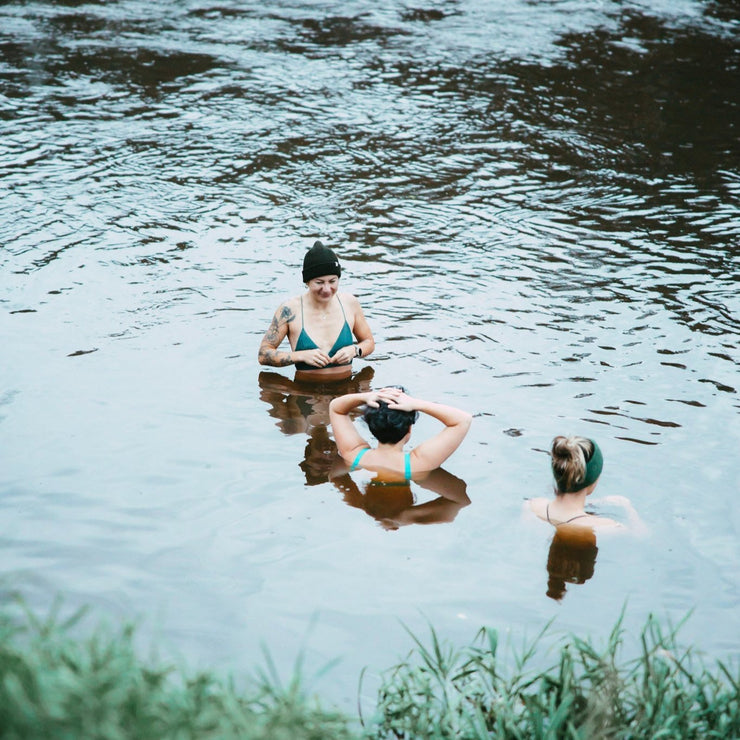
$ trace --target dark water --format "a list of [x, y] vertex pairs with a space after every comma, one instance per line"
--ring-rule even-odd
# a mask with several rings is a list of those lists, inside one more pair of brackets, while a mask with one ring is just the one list
[[[553, 616], [553, 631], [605, 635], [626, 602], [629, 630], [653, 612], [675, 621], [695, 609], [682, 634], [711, 655], [738, 658], [739, 579], [738, 276], [740, 272], [739, 28], [735, 2], [383, 2], [69, 2], [0, 4], [0, 525], [3, 577], [40, 605], [60, 591], [70, 604], [92, 603], [108, 613], [139, 617], [165, 647], [194, 661], [238, 670], [258, 663], [263, 639], [286, 670], [303, 644], [310, 666], [341, 657], [328, 682], [335, 696], [352, 703], [359, 668], [383, 669], [411, 646], [401, 622], [423, 634], [428, 618], [444, 637], [466, 642], [485, 623], [518, 637], [535, 634]], [[325, 423], [331, 389], [296, 388], [288, 371], [259, 374], [256, 347], [279, 301], [302, 290], [299, 269], [304, 249], [318, 236], [337, 248], [344, 266], [343, 288], [359, 296], [379, 344], [356, 387], [402, 382], [416, 394], [457, 404], [477, 414], [469, 438], [445, 467], [472, 502], [439, 515], [448, 522], [384, 531], [360, 490], [328, 480], [333, 448]], [[523, 499], [549, 492], [546, 450], [553, 435], [572, 432], [597, 437], [607, 460], [598, 493], [628, 495], [651, 530], [647, 540], [613, 539], [566, 553], [547, 527], [521, 517]], [[421, 420], [416, 436], [434, 432], [433, 422]], [[439, 495], [416, 488], [417, 504]]]

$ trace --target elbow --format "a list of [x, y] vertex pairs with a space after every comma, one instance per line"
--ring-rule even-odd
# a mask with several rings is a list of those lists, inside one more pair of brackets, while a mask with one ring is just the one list
[[275, 349], [269, 345], [263, 342], [260, 346], [258, 352], [258, 361], [260, 365], [266, 366], [270, 366], [274, 364], [273, 357]]
[[265, 366], [272, 366], [275, 364], [273, 358], [273, 352], [268, 350], [260, 350], [258, 354], [258, 361], [260, 365]]

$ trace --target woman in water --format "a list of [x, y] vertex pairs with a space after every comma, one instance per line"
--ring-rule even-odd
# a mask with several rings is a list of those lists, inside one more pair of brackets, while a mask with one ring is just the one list
[[[352, 372], [352, 360], [356, 357], [366, 357], [374, 350], [375, 342], [358, 300], [353, 295], [338, 292], [341, 267], [334, 252], [318, 240], [304, 256], [302, 276], [308, 292], [283, 302], [278, 308], [260, 345], [258, 357], [260, 364], [278, 367], [296, 364], [296, 380], [324, 381], [348, 378]], [[287, 335], [291, 351], [279, 351], [279, 346]]]
[[[376, 391], [343, 395], [332, 400], [329, 408], [331, 425], [340, 456], [355, 469], [360, 467], [394, 479], [409, 480], [416, 474], [435, 470], [455, 451], [467, 434], [472, 418], [471, 414], [453, 407], [411, 397], [398, 387], [389, 387]], [[410, 439], [412, 427], [420, 411], [444, 423], [444, 428], [439, 433], [415, 447], [408, 453], [404, 452], [404, 446]], [[350, 411], [365, 405], [364, 418], [371, 432], [379, 443], [374, 449], [360, 436], [350, 417]]]
[[[553, 441], [551, 451], [551, 463], [556, 485], [554, 499], [539, 498], [528, 500], [529, 508], [539, 517], [556, 527], [566, 526], [595, 529], [620, 528], [624, 526], [613, 519], [585, 512], [586, 499], [595, 489], [603, 468], [603, 457], [599, 446], [592, 440], [577, 436], [557, 436]], [[627, 497], [613, 495], [601, 498], [602, 502], [623, 506], [633, 529], [642, 528], [642, 523]]]

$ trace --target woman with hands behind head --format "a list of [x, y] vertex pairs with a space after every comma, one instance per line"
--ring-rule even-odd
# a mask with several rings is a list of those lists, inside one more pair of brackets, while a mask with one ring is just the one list
[[[353, 470], [359, 467], [372, 471], [387, 473], [410, 480], [412, 475], [436, 469], [457, 449], [468, 432], [472, 419], [470, 414], [457, 408], [412, 397], [399, 387], [389, 387], [374, 391], [344, 395], [332, 400], [330, 404], [330, 421], [339, 453], [346, 462], [351, 464]], [[411, 436], [411, 428], [420, 413], [424, 413], [442, 422], [445, 426], [439, 433], [415, 447], [408, 453], [404, 453], [404, 446]], [[357, 431], [349, 415], [351, 411], [364, 405], [364, 418], [372, 434], [378, 441], [377, 448], [372, 448]]]
[[[304, 255], [302, 276], [307, 288], [306, 293], [287, 300], [279, 306], [259, 347], [258, 359], [261, 365], [280, 367], [295, 364], [297, 381], [322, 381], [348, 378], [352, 372], [352, 360], [356, 357], [366, 357], [374, 350], [375, 344], [372, 333], [357, 298], [351, 294], [338, 292], [341, 268], [335, 253], [318, 240]], [[289, 351], [280, 351], [279, 347], [287, 335], [290, 345]]]

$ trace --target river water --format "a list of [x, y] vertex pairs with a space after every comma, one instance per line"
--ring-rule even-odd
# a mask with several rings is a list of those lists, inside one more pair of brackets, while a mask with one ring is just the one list
[[[263, 641], [285, 673], [302, 649], [309, 669], [340, 659], [318, 687], [351, 706], [363, 666], [371, 678], [411, 648], [405, 626], [423, 637], [430, 621], [444, 638], [466, 643], [484, 623], [520, 640], [535, 636], [549, 619], [555, 636], [571, 630], [601, 640], [626, 605], [625, 624], [632, 635], [651, 613], [675, 622], [694, 610], [681, 634], [711, 657], [740, 658], [738, 280], [740, 269], [739, 49], [737, 7], [730, 2], [600, 0], [391, 2], [185, 0], [42, 3], [29, 1], [0, 4], [0, 533], [4, 594], [18, 587], [29, 603], [45, 608], [58, 593], [67, 605], [92, 604], [99, 613], [141, 620], [144, 636], [192, 664], [240, 671], [260, 664]], [[333, 447], [325, 409], [336, 388], [295, 386], [289, 369], [266, 373], [256, 362], [258, 343], [280, 301], [301, 291], [301, 256], [317, 237], [335, 248], [343, 264], [342, 288], [359, 296], [378, 344], [348, 389], [403, 382], [413, 394], [459, 405], [476, 414], [468, 439], [444, 467], [472, 503], [446, 514], [451, 521], [385, 531], [356, 490], [329, 478]], [[577, 433], [598, 438], [607, 461], [597, 494], [628, 496], [649, 528], [649, 536], [606, 538], [581, 556], [559, 553], [548, 526], [521, 516], [524, 499], [551, 491], [546, 451], [554, 434]], [[421, 418], [414, 438], [434, 433], [434, 422]], [[595, 502], [595, 511], [619, 518], [620, 509]], [[416, 486], [418, 504], [435, 496]]]

